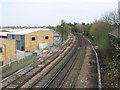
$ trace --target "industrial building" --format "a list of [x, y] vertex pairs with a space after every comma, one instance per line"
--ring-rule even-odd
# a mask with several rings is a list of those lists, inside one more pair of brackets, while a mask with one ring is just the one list
[[39, 48], [41, 48], [47, 46], [49, 44], [53, 43], [54, 41], [54, 36], [52, 32], [45, 31], [40, 29], [26, 29], [20, 30], [22, 29], [17, 29], [12, 32], [10, 32], [7, 34], [7, 38], [10, 39], [15, 39], [16, 41], [17, 50], [26, 51], [33, 51]]
[[[33, 29], [33, 28], [31, 29], [4, 29], [0, 30], [0, 65], [6, 64], [10, 62], [12, 60], [18, 59], [17, 56], [19, 56], [17, 52], [20, 51], [28, 52], [33, 51], [38, 49], [42, 49], [49, 45], [54, 43], [54, 32], [51, 31], [51, 30], [43, 28], [35, 29], [37, 28]], [[21, 54], [20, 55], [21, 57]]]
[[11, 60], [17, 59], [16, 58], [16, 42], [17, 41], [8, 39], [2, 38], [0, 38], [0, 66], [4, 64], [6, 64]]
[[2, 32], [0, 32], [0, 37], [2, 37], [10, 39], [15, 39], [16, 41], [16, 48], [17, 50], [26, 51], [33, 51], [39, 48], [43, 48], [50, 44], [52, 44], [54, 41], [54, 36], [53, 32], [49, 31], [49, 29], [45, 29], [41, 28], [39, 29], [14, 29], [6, 30], [2, 30]]

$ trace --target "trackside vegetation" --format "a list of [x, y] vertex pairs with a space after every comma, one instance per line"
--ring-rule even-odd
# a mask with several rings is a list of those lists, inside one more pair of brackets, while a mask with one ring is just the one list
[[[67, 23], [63, 20], [61, 21], [61, 25], [59, 25], [55, 27], [50, 27], [50, 26], [48, 27], [56, 30], [56, 31], [60, 33], [62, 37], [62, 41], [64, 42], [67, 38], [67, 36], [71, 33], [69, 32], [74, 32], [79, 33], [84, 35], [91, 40], [92, 43], [97, 51], [98, 52], [101, 69], [102, 81], [102, 88], [119, 88], [120, 86], [120, 67], [120, 58], [114, 58], [117, 56], [116, 51], [116, 49], [111, 41], [109, 37], [109, 34], [113, 32], [115, 30], [120, 28], [119, 20], [117, 12], [119, 11], [115, 10], [114, 11], [108, 12], [104, 14], [100, 20], [96, 20], [92, 23], [88, 24], [85, 24], [84, 22], [80, 24], [81, 23], [75, 23], [77, 22], [71, 23]], [[117, 38], [117, 42], [120, 44], [120, 38]], [[117, 44], [119, 47], [120, 45]]]
[[[120, 21], [118, 16], [118, 12], [117, 10], [113, 10], [113, 11], [108, 12], [101, 16], [101, 19], [97, 20], [96, 20], [92, 23], [87, 24], [83, 22], [84, 23], [75, 23], [77, 22], [71, 23], [66, 23], [65, 20], [62, 20], [60, 25], [54, 26], [44, 26], [42, 27], [53, 29], [57, 31], [61, 36], [62, 38], [62, 42], [63, 42], [67, 39], [69, 34], [72, 33], [77, 33], [81, 34], [85, 36], [89, 39], [90, 39], [96, 50], [98, 52], [100, 65], [101, 66], [102, 84], [102, 88], [120, 88], [120, 37], [117, 37], [111, 34], [117, 29], [119, 32], [120, 30]], [[120, 34], [120, 32], [116, 33], [119, 34]], [[35, 27], [38, 28], [40, 27]], [[117, 45], [117, 49], [116, 47]]]

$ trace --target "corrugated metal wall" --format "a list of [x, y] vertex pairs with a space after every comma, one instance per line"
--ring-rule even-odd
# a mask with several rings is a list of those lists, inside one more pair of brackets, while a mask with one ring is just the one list
[[21, 50], [24, 51], [24, 35], [18, 35], [8, 34], [8, 39], [15, 39], [16, 41], [16, 46], [17, 50]]

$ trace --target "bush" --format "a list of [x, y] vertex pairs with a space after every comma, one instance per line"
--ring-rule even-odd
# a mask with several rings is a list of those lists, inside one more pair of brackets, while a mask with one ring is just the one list
[[93, 43], [97, 46], [98, 46], [98, 50], [101, 52], [104, 57], [108, 57], [111, 56], [111, 51], [112, 53], [111, 49], [112, 51], [111, 47], [108, 36], [108, 32], [109, 34], [111, 30], [112, 31], [114, 27], [111, 25], [107, 23], [100, 21], [96, 21], [91, 27], [89, 32], [93, 39]]

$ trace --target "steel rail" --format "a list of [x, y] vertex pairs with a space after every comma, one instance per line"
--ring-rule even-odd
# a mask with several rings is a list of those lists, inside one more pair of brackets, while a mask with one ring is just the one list
[[[54, 62], [55, 60], [55, 59], [63, 53], [66, 49], [66, 47], [63, 52], [62, 52], [57, 56], [54, 58]], [[16, 88], [21, 88], [27, 81], [18, 87]], [[39, 80], [38, 78], [34, 83], [33, 85]], [[58, 61], [56, 64], [58, 64], [60, 62]], [[27, 88], [30, 88], [32, 87], [32, 85], [29, 87]], [[45, 66], [47, 67], [50, 63]], [[53, 67], [55, 66], [57, 65], [53, 65]], [[33, 76], [32, 76], [33, 78], [36, 74]], [[66, 51], [65, 55], [67, 53]], [[46, 74], [48, 73], [47, 71]], [[68, 48], [68, 47], [67, 46], [67, 48]], [[42, 68], [42, 70], [43, 70], [43, 69]], [[31, 79], [31, 78], [30, 77], [30, 79]]]
[[[58, 72], [50, 79], [52, 80], [49, 80], [45, 86], [42, 88], [49, 88], [51, 84], [54, 79], [57, 80], [55, 79], [59, 76], [58, 75], [62, 77], [60, 78], [62, 79], [57, 82], [53, 81], [55, 82], [52, 84], [56, 83], [55, 84], [57, 83], [57, 85], [53, 87], [52, 85], [52, 88], [57, 88], [64, 79], [66, 75], [67, 75], [74, 64], [76, 60], [75, 59], [78, 54], [78, 50], [74, 52], [73, 52], [71, 56], [72, 57], [68, 57], [70, 58], [65, 62], [67, 63], [63, 63], [65, 64], [59, 69], [58, 68]], [[63, 72], [61, 76], [60, 73], [61, 73], [63, 69], [65, 70], [64, 68], [67, 67], [65, 66], [69, 66], [67, 68], [69, 69], [66, 69], [67, 74], [66, 72], [64, 75]], [[80, 43], [77, 43], [76, 47], [77, 45], [77, 48], [79, 48], [78, 45]], [[68, 65], [68, 63], [71, 63], [71, 65]], [[75, 50], [76, 50], [76, 49], [75, 48]]]
[[[57, 65], [54, 65], [43, 77], [39, 80], [35, 82], [34, 82], [33, 86], [32, 84], [30, 88], [34, 88], [36, 85], [36, 83], [37, 85], [39, 81], [40, 83], [41, 79], [43, 79], [51, 70], [52, 72], [53, 68]], [[64, 58], [65, 58], [66, 55], [64, 55], [61, 59], [60, 61]], [[70, 47], [70, 50], [67, 51], [72, 51], [74, 48], [71, 49]], [[65, 53], [68, 54], [68, 53], [69, 52]], [[68, 57], [68, 56], [67, 55], [67, 57]], [[57, 62], [57, 64], [58, 64], [58, 63]], [[57, 70], [57, 72], [58, 72], [58, 71]], [[55, 74], [56, 74], [56, 73], [55, 72]], [[49, 81], [50, 81], [50, 80], [49, 79]], [[44, 86], [43, 85], [43, 87], [44, 87]]]
[[[80, 73], [83, 62], [83, 60], [80, 62], [79, 63], [78, 72], [76, 73], [75, 78], [72, 83], [70, 89], [76, 88], [75, 87], [76, 83]], [[83, 38], [82, 37], [81, 44], [82, 45], [80, 45], [82, 50], [80, 51], [85, 51], [86, 45], [87, 46]], [[85, 52], [84, 53], [81, 57], [79, 55], [78, 57], [78, 61], [80, 59], [84, 59], [85, 56]], [[80, 35], [78, 35], [79, 39], [80, 40]], [[80, 41], [78, 42], [80, 43]], [[83, 44], [84, 42], [84, 46]]]
[[[63, 64], [61, 68], [57, 70], [58, 72], [54, 74], [52, 78], [47, 82], [43, 88], [49, 88], [50, 87], [51, 88], [57, 88], [60, 84], [62, 80], [63, 80], [66, 75], [67, 74], [69, 70], [72, 66], [75, 61], [75, 59], [78, 53], [78, 51], [74, 51], [71, 56], [70, 58], [69, 56], [69, 59]], [[54, 79], [55, 81], [58, 76], [59, 74], [60, 76], [60, 72], [61, 73], [63, 69], [65, 70], [64, 68], [66, 68], [64, 67], [68, 66], [66, 70], [65, 72], [67, 72], [67, 73], [63, 74], [62, 72], [61, 80], [57, 82], [56, 81], [57, 85], [54, 87], [53, 86], [51, 87], [50, 86], [53, 81], [55, 82]], [[72, 55], [73, 55], [74, 56], [72, 56]]]
[[[14, 82], [20, 78], [22, 77], [20, 77], [18, 78], [9, 84], [7, 86], [3, 87], [3, 89], [10, 85], [10, 84]], [[58, 55], [63, 52], [66, 48], [62, 47], [63, 48], [65, 49], [59, 53], [58, 54]], [[24, 75], [30, 71], [30, 70], [24, 74], [22, 75]], [[45, 60], [40, 63], [41, 65]], [[70, 41], [68, 45], [70, 45], [71, 42]], [[35, 68], [36, 66], [31, 69], [31, 70]], [[49, 56], [46, 60], [49, 58], [50, 58]], [[56, 53], [55, 51], [54, 55]], [[67, 42], [66, 41], [66, 43], [67, 43]], [[66, 46], [67, 48], [67, 45]], [[56, 56], [57, 58], [57, 55]], [[47, 66], [47, 65], [46, 64], [46, 66]], [[42, 69], [43, 69], [43, 68], [42, 67]], [[41, 71], [41, 70], [40, 69], [40, 71]]]
[[[61, 83], [65, 80], [66, 76], [71, 72], [71, 70], [74, 66], [77, 60], [76, 57], [77, 59], [78, 53], [80, 51], [77, 50], [73, 57], [71, 58], [74, 59], [70, 62], [72, 62], [71, 65], [69, 65], [68, 69], [67, 69], [65, 74], [62, 73], [61, 80], [60, 78], [59, 82], [56, 83], [58, 84], [53, 87], [52, 85], [51, 87], [49, 86], [48, 89], [50, 87], [50, 88], [55, 88], [53, 89], [60, 87]], [[77, 48], [79, 49], [81, 48]], [[68, 63], [70, 63], [69, 61]], [[64, 66], [64, 68], [65, 68], [65, 67]], [[62, 71], [61, 70], [61, 72], [62, 72]], [[54, 80], [54, 82], [55, 82], [55, 81]]]
[[[80, 58], [79, 55], [80, 50], [81, 52], [80, 46], [81, 48], [81, 43], [83, 42], [80, 43], [81, 40], [77, 34], [78, 38], [78, 46], [77, 50], [71, 59], [72, 60], [69, 60], [69, 64], [70, 62], [71, 61], [72, 62], [71, 65], [69, 65], [67, 64], [66, 66], [65, 64], [66, 67], [63, 69], [67, 71], [62, 72], [62, 70], [59, 75], [58, 77], [57, 75], [58, 78], [58, 82], [56, 79], [57, 79], [57, 77], [54, 82], [53, 80], [53, 83], [51, 84], [52, 85], [45, 88], [55, 88], [53, 89], [61, 88], [61, 87], [65, 81], [66, 79], [69, 75], [73, 68], [73, 66], [74, 68], [77, 62]], [[68, 87], [72, 89], [73, 88], [74, 88], [75, 85], [80, 72], [82, 66], [82, 62], [79, 62], [79, 68], [77, 73], [75, 73], [75, 78], [72, 83], [71, 86], [71, 87]], [[67, 66], [68, 65], [69, 69], [68, 67], [67, 69], [66, 69]], [[59, 76], [61, 76], [60, 79]], [[66, 72], [65, 74], [63, 73]], [[83, 46], [82, 48], [84, 48]], [[61, 75], [60, 74], [63, 74]]]

